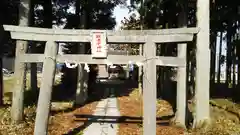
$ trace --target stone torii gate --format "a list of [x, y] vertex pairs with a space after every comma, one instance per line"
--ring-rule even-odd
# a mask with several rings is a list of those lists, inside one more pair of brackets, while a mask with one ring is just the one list
[[[129, 61], [135, 62], [142, 62], [144, 70], [143, 85], [143, 123], [144, 135], [152, 135], [156, 134], [156, 65], [179, 67], [185, 69], [186, 67], [186, 44], [181, 44], [178, 52], [182, 54], [177, 57], [156, 56], [156, 43], [178, 42], [185, 43], [193, 40], [193, 36], [199, 32], [199, 29], [195, 28], [163, 29], [165, 30], [146, 30], [108, 31], [100, 31], [106, 34], [107, 43], [140, 43], [144, 44], [143, 56], [135, 55], [125, 56], [127, 55], [118, 56], [120, 55], [109, 55], [102, 59], [96, 59], [91, 56], [93, 55], [83, 54], [72, 55], [72, 54], [57, 55], [57, 46], [56, 42], [92, 42], [91, 32], [95, 30], [60, 30], [36, 28], [14, 26], [4, 25], [5, 30], [10, 31], [13, 39], [21, 40], [42, 41], [46, 41], [45, 54], [27, 54], [23, 53], [19, 55], [17, 59], [22, 62], [44, 62], [42, 83], [41, 85], [35, 125], [34, 135], [46, 135], [47, 133], [48, 120], [50, 107], [51, 94], [55, 71], [55, 65], [57, 61], [62, 63], [66, 61], [74, 63], [85, 64], [83, 63], [92, 64], [108, 64], [108, 62], [115, 64], [128, 64]], [[177, 101], [179, 105], [178, 108], [178, 116], [177, 120], [184, 125], [185, 115], [186, 99], [185, 94], [178, 95]], [[178, 77], [178, 90], [182, 93], [186, 93], [186, 72], [182, 69]]]
[[[4, 29], [11, 32], [11, 36], [13, 39], [22, 40], [45, 41], [47, 42], [44, 55], [42, 54], [27, 54], [22, 50], [18, 51], [16, 60], [20, 62], [44, 62], [43, 73], [43, 81], [41, 85], [34, 133], [36, 135], [47, 135], [48, 118], [50, 109], [50, 102], [56, 61], [61, 62], [65, 62], [65, 61], [78, 63], [82, 64], [86, 63], [91, 64], [106, 64], [110, 61], [115, 64], [128, 64], [129, 61], [139, 62], [143, 62], [144, 73], [143, 82], [143, 113], [143, 129], [144, 135], [156, 135], [156, 65], [180, 67], [178, 72], [177, 101], [177, 121], [184, 125], [185, 121], [186, 93], [186, 66], [186, 44], [182, 44], [178, 48], [178, 57], [172, 57], [156, 56], [156, 43], [177, 42], [185, 42], [192, 41], [194, 34], [197, 34], [196, 67], [197, 67], [196, 74], [196, 112], [195, 123], [200, 123], [199, 126], [204, 121], [209, 119], [209, 84], [210, 62], [209, 39], [209, 0], [197, 0], [197, 27], [200, 29], [192, 28], [171, 29], [163, 30], [138, 30], [120, 31], [105, 31], [107, 39], [107, 43], [144, 43], [144, 56], [120, 56], [110, 55], [103, 59], [93, 59], [91, 55], [80, 54], [78, 55], [57, 55], [57, 46], [55, 42], [91, 42], [90, 30], [58, 30], [23, 27], [5, 25]], [[16, 108], [13, 108], [12, 112], [15, 113], [22, 112], [23, 101], [18, 99], [13, 100]], [[23, 94], [16, 90], [13, 95]], [[17, 85], [20, 82], [16, 82]]]

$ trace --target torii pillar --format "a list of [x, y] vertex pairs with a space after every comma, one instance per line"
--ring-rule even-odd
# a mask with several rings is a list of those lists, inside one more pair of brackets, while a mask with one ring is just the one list
[[196, 62], [196, 96], [195, 94], [196, 102], [196, 115], [194, 123], [195, 128], [196, 127], [202, 127], [208, 123], [210, 119], [209, 98], [209, 94], [210, 86], [209, 88], [210, 80], [210, 48], [209, 50], [210, 42], [210, 1], [208, 0], [197, 0], [197, 15], [196, 13], [197, 19], [197, 27], [201, 29], [197, 35], [197, 39]]

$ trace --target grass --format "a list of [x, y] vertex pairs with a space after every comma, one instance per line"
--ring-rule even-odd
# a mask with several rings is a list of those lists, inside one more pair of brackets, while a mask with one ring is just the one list
[[14, 81], [15, 82], [13, 78], [11, 77], [12, 78], [5, 79], [3, 82], [3, 87], [4, 93], [6, 93], [11, 92], [14, 85]]
[[[5, 79], [4, 79], [3, 83], [4, 93], [12, 92], [15, 82], [13, 75], [12, 77], [8, 77]], [[30, 74], [27, 74], [26, 81], [26, 90], [29, 90], [30, 88]], [[38, 77], [38, 87], [40, 84], [40, 80]]]
[[[15, 84], [15, 80], [14, 77], [9, 77], [5, 79], [4, 78], [3, 85], [4, 101], [5, 104], [11, 104], [12, 92]], [[25, 102], [28, 102], [33, 101], [34, 98], [36, 98], [37, 93], [30, 90], [30, 76], [31, 75], [27, 74], [26, 81], [26, 89], [24, 93], [25, 98]], [[31, 99], [28, 98], [32, 97], [31, 98]]]
[[[30, 74], [27, 74], [26, 79], [26, 90], [24, 92], [24, 103], [26, 106], [31, 105], [36, 102], [38, 97], [39, 91], [40, 90], [35, 91], [31, 90], [30, 85], [31, 85], [30, 82]], [[15, 83], [14, 77], [8, 77], [4, 79], [3, 83], [4, 103], [6, 104], [11, 104], [12, 93]], [[61, 81], [58, 77], [55, 81], [54, 85], [55, 87], [61, 83]], [[41, 78], [38, 73], [38, 77], [37, 84], [39, 88], [41, 84]]]

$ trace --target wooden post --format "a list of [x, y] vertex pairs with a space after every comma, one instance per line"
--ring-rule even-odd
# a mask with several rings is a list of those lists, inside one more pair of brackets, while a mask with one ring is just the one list
[[58, 47], [54, 41], [47, 41], [45, 49], [45, 58], [43, 68], [43, 75], [38, 102], [36, 119], [34, 131], [34, 135], [47, 135], [48, 127], [48, 121], [51, 105], [52, 87], [53, 85], [55, 73], [56, 59], [58, 48], [57, 50]]
[[208, 0], [197, 0], [197, 27], [201, 29], [197, 35], [197, 40], [196, 61], [196, 96], [196, 117], [194, 122], [194, 126], [196, 127], [200, 127], [205, 125], [206, 123], [204, 122], [210, 122], [209, 120], [210, 116], [209, 111], [209, 91], [210, 71], [210, 52], [209, 45], [210, 39], [209, 41], [210, 35], [210, 22], [209, 18], [210, 18], [209, 12], [210, 8], [210, 1]]
[[143, 67], [144, 70], [143, 75], [143, 135], [156, 135], [156, 104], [157, 100], [156, 91], [156, 65], [154, 57], [156, 56], [156, 46], [154, 42], [148, 41], [144, 46], [144, 56], [146, 59], [146, 60]]
[[[177, 104], [176, 121], [177, 126], [178, 124], [183, 127], [185, 127], [186, 108], [187, 106], [186, 95], [187, 75], [187, 71], [186, 66], [188, 65], [184, 64], [186, 65], [182, 67], [178, 67], [177, 80]], [[187, 3], [185, 0], [182, 7], [182, 10], [180, 14], [179, 15], [178, 22], [179, 27], [187, 27]], [[186, 60], [187, 48], [187, 43], [180, 43], [182, 44], [178, 44], [178, 58], [182, 58]]]

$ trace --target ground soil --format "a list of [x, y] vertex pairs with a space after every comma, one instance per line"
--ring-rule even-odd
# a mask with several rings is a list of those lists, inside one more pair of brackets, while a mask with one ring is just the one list
[[[82, 107], [72, 110], [68, 111], [56, 112], [51, 115], [49, 119], [49, 125], [48, 134], [51, 135], [64, 135], [62, 134], [69, 135], [75, 133], [81, 132], [80, 130], [82, 125], [84, 125], [84, 122], [75, 121], [75, 115], [78, 114], [84, 114], [91, 115], [95, 109], [97, 104], [97, 102], [92, 102]], [[11, 122], [9, 112], [10, 108], [2, 108], [0, 128], [0, 135], [29, 135], [33, 134], [34, 128], [35, 110], [37, 109], [34, 107], [27, 107], [29, 108], [25, 108], [25, 110], [26, 120], [22, 123], [17, 125], [9, 123]]]
[[[128, 95], [120, 97], [118, 97], [118, 101], [121, 115], [122, 117], [124, 116], [141, 118], [142, 116], [142, 99], [139, 95], [138, 92], [134, 91], [128, 97]], [[118, 135], [142, 135], [142, 121], [140, 118], [137, 122], [133, 123], [131, 123], [131, 120], [126, 120], [126, 121], [119, 124], [119, 130]], [[157, 135], [182, 135], [184, 131], [185, 130], [180, 128], [174, 127], [169, 125], [169, 120], [158, 120], [157, 123], [158, 123], [157, 128]], [[168, 116], [172, 115], [172, 110], [170, 105], [165, 101], [161, 101], [158, 101], [157, 108], [157, 117]]]
[[[225, 135], [240, 134], [239, 109], [240, 111], [239, 105], [234, 103], [229, 100], [225, 99], [212, 99], [210, 103], [213, 106], [210, 106], [211, 124], [205, 130], [204, 128], [200, 129], [190, 129], [187, 131], [184, 132], [187, 133], [190, 135]], [[142, 98], [137, 90], [135, 90], [129, 94], [124, 96], [118, 97], [118, 101], [121, 115], [121, 117], [126, 117], [127, 120], [123, 121], [119, 124], [119, 128], [118, 135], [142, 135], [142, 119], [140, 119], [142, 116]], [[164, 120], [157, 120], [157, 135], [183, 135], [184, 129], [169, 125], [169, 119]], [[173, 114], [171, 106], [168, 102], [162, 100], [158, 100], [157, 107], [157, 118], [166, 116], [170, 116]], [[135, 121], [135, 123], [131, 122], [132, 117], [137, 117]], [[190, 108], [194, 104], [189, 104]]]
[[[86, 118], [82, 118], [82, 121], [75, 121], [75, 115], [91, 115], [95, 109], [98, 101], [90, 102], [81, 107], [76, 108], [78, 109], [73, 109], [71, 101], [63, 102], [59, 101], [61, 102], [55, 102], [52, 104], [51, 115], [49, 119], [48, 134], [49, 135], [64, 135], [77, 134], [82, 131], [85, 127], [80, 127], [85, 124]], [[25, 120], [19, 124], [12, 124], [11, 121], [10, 110], [11, 100], [12, 92], [11, 94], [12, 87], [14, 83], [14, 79], [12, 78], [5, 78], [4, 83], [4, 103], [9, 105], [4, 107], [0, 108], [0, 135], [32, 135], [34, 130], [34, 125], [36, 114], [36, 106], [34, 105], [30, 105], [29, 107], [25, 107], [24, 112], [25, 116]], [[27, 80], [26, 84], [27, 88], [30, 86], [29, 75], [27, 75]], [[38, 75], [38, 85], [40, 86], [41, 75]], [[55, 85], [59, 84], [59, 79], [55, 79]], [[31, 92], [30, 97], [34, 97], [36, 93], [32, 93]], [[25, 103], [27, 98], [25, 94]]]
[[[220, 99], [216, 100], [211, 100], [210, 104], [215, 107], [211, 107], [211, 117], [216, 121], [210, 129], [211, 132], [199, 131], [190, 131], [188, 135], [197, 135], [200, 133], [206, 135], [225, 135], [240, 134], [240, 119], [239, 121], [240, 115], [239, 116], [240, 108], [239, 104], [234, 104], [228, 100], [224, 99]], [[54, 105], [54, 111], [49, 119], [49, 125], [48, 134], [51, 135], [81, 135], [81, 131], [85, 128], [86, 122], [86, 118], [81, 118], [81, 121], [75, 121], [75, 114], [87, 115], [91, 115], [95, 109], [98, 101], [95, 101], [73, 110], [66, 109], [62, 109], [62, 105]], [[129, 94], [129, 91], [124, 92], [124, 89], [121, 89], [121, 93], [128, 93], [126, 94], [119, 94], [117, 98], [118, 98], [119, 108], [120, 108], [121, 118], [124, 118], [119, 125], [118, 135], [142, 135], [142, 98], [137, 90], [133, 91]], [[0, 135], [29, 135], [33, 134], [34, 126], [34, 121], [36, 114], [36, 106], [25, 107], [25, 115], [26, 120], [20, 124], [11, 124], [10, 113], [10, 107], [4, 107], [0, 108]], [[167, 120], [158, 120], [157, 131], [157, 135], [182, 135], [184, 131], [183, 129], [175, 127], [168, 125], [169, 121]], [[169, 116], [173, 114], [171, 106], [165, 101], [159, 100], [157, 104], [157, 117]], [[10, 92], [14, 81], [10, 79], [4, 81], [5, 91], [5, 95]], [[103, 97], [97, 94], [96, 96], [99, 100]], [[62, 111], [59, 111], [58, 107], [60, 107]]]

